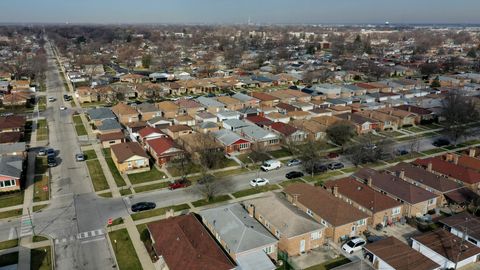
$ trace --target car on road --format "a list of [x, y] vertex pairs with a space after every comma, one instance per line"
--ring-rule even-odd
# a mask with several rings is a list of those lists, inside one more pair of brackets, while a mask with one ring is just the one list
[[289, 160], [287, 163], [287, 166], [296, 166], [301, 164], [302, 162], [301, 160], [297, 159], [291, 159], [293, 160]]
[[191, 185], [191, 182], [189, 180], [185, 179], [178, 179], [180, 180], [175, 180], [175, 181], [170, 183], [168, 187], [171, 190], [180, 189], [178, 188], [183, 188], [187, 187]]
[[81, 161], [85, 161], [85, 157], [83, 153], [79, 153], [75, 155], [75, 157], [76, 161], [80, 162]]
[[65, 106], [60, 106], [60, 110], [67, 110], [67, 107]]
[[346, 253], [351, 254], [362, 249], [362, 247], [366, 245], [366, 241], [364, 239], [360, 238], [355, 238], [348, 241], [344, 244], [342, 246], [342, 251], [343, 249]]
[[70, 101], [72, 98], [72, 96], [65, 94], [64, 93], [63, 98], [65, 101]]
[[288, 172], [285, 177], [288, 179], [290, 179], [299, 178], [304, 176], [304, 173], [303, 173], [299, 171], [290, 171], [292, 172]]
[[310, 166], [305, 166], [305, 169], [306, 173], [311, 174], [316, 174], [326, 172], [328, 169], [329, 168], [325, 165], [319, 162], [318, 162]]
[[402, 149], [398, 149], [397, 151], [397, 155], [401, 156], [406, 155], [409, 153], [408, 150]]
[[38, 155], [39, 156], [46, 156], [47, 154], [47, 150], [49, 149], [45, 148], [43, 148], [39, 150]]
[[53, 102], [56, 101], [56, 98], [52, 97], [49, 97], [48, 100], [49, 102]]
[[265, 178], [256, 178], [250, 181], [250, 185], [253, 187], [261, 186], [265, 186], [265, 185], [269, 184], [269, 180]]
[[340, 169], [344, 168], [344, 164], [340, 162], [332, 162], [334, 163], [330, 163], [327, 167], [329, 168], [327, 169], [334, 170]]
[[57, 162], [55, 156], [48, 156], [47, 160], [47, 164], [49, 167], [53, 167], [57, 166]]
[[438, 138], [440, 139], [435, 140], [432, 144], [437, 147], [439, 147], [446, 146], [450, 144], [450, 141], [448, 139], [442, 138]]
[[280, 168], [282, 164], [281, 163], [280, 161], [276, 160], [266, 160], [261, 167], [261, 170], [265, 171], [269, 171]]
[[48, 157], [53, 156], [54, 158], [55, 154], [55, 150], [51, 148], [49, 148], [46, 150], [46, 154]]
[[131, 206], [131, 211], [133, 212], [137, 212], [154, 209], [156, 206], [156, 204], [152, 202], [138, 202], [140, 203], [136, 203]]

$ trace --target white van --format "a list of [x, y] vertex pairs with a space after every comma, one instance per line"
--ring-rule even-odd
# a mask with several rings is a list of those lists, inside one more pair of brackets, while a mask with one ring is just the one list
[[266, 160], [261, 167], [262, 170], [265, 171], [269, 171], [280, 168], [282, 164], [280, 161], [276, 160]]

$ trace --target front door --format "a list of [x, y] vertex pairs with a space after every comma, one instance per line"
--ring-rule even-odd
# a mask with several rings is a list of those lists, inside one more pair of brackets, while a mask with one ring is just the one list
[[300, 253], [304, 253], [305, 251], [305, 240], [301, 240], [300, 243]]

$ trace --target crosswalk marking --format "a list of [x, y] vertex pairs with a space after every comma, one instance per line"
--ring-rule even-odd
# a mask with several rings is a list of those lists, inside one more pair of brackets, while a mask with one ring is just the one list
[[14, 239], [15, 228], [13, 227], [11, 227], [10, 230], [8, 240], [10, 240]]
[[33, 235], [33, 221], [29, 215], [23, 215], [21, 219], [20, 237], [29, 236], [29, 235]]
[[[73, 235], [59, 239], [55, 239], [54, 243], [57, 244], [64, 244], [68, 242], [72, 242], [77, 240], [81, 240], [83, 242], [81, 243], [96, 241], [104, 239], [106, 238], [102, 236], [105, 235], [105, 231], [103, 229], [99, 229], [95, 230], [78, 233], [77, 235], [73, 236]], [[95, 239], [91, 239], [89, 238], [97, 238]]]

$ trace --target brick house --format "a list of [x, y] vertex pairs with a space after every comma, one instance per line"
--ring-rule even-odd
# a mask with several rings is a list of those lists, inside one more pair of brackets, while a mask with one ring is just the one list
[[156, 164], [160, 166], [164, 165], [170, 161], [183, 155], [183, 150], [179, 148], [175, 142], [171, 138], [167, 137], [159, 137], [161, 138], [152, 139], [146, 141], [146, 148], [153, 158]]
[[127, 173], [125, 174], [142, 172], [150, 170], [149, 160], [148, 156], [143, 149], [138, 143], [134, 142], [124, 142], [126, 143], [116, 144], [111, 146], [111, 156], [113, 161], [117, 168], [120, 173]]
[[325, 233], [325, 237], [337, 243], [349, 237], [360, 235], [367, 229], [367, 225], [368, 215], [340, 199], [335, 197], [329, 192], [320, 187], [313, 187], [308, 184], [299, 183], [288, 186], [284, 190], [288, 201], [297, 207], [322, 225], [326, 226]]
[[252, 218], [253, 217], [279, 239], [278, 249], [285, 252], [290, 256], [297, 256], [323, 245], [324, 241], [324, 232], [325, 227], [315, 221], [308, 215], [289, 203], [282, 194], [274, 193], [266, 197], [248, 200], [242, 202]]
[[351, 177], [347, 177], [333, 181], [329, 181], [325, 183], [325, 188], [331, 191], [333, 195], [343, 200], [369, 215], [368, 222], [369, 226], [375, 226], [380, 223], [384, 226], [388, 225], [395, 221], [399, 221], [402, 216], [402, 204], [390, 197], [362, 183]]
[[26, 123], [26, 119], [24, 116], [12, 115], [10, 116], [1, 116], [0, 119], [0, 133], [7, 132], [24, 132]]
[[113, 145], [114, 145], [126, 142], [123, 132], [114, 132], [112, 133], [100, 134], [98, 135], [98, 139], [102, 145], [103, 148], [109, 148]]
[[124, 103], [118, 103], [118, 104], [112, 107], [111, 109], [113, 113], [117, 116], [117, 118], [121, 124], [125, 124], [139, 121], [139, 113], [132, 107]]

